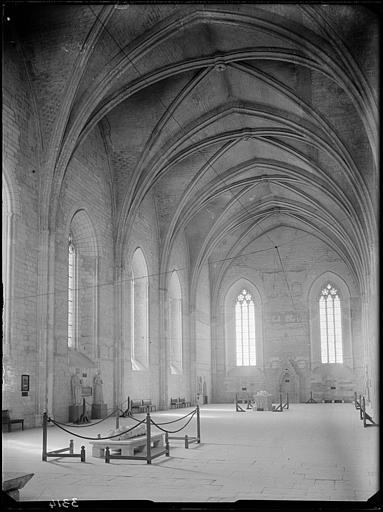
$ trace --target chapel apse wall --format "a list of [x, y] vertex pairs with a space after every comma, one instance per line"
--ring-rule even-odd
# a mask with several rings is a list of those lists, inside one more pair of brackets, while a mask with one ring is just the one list
[[[285, 227], [275, 229], [268, 233], [271, 250], [257, 253], [257, 241], [249, 245], [243, 253], [254, 253], [243, 257], [231, 264], [221, 283], [216, 318], [212, 325], [212, 340], [217, 361], [213, 377], [213, 400], [219, 402], [232, 401], [236, 393], [244, 386], [250, 392], [265, 390], [273, 394], [273, 400], [278, 401], [281, 385], [285, 391], [289, 383], [291, 401], [305, 402], [313, 391], [315, 400], [352, 399], [356, 383], [360, 384], [362, 379], [361, 346], [360, 339], [361, 335], [359, 297], [352, 275], [345, 264], [335, 251], [317, 237], [299, 230]], [[325, 365], [313, 358], [312, 343], [320, 343], [319, 336], [313, 336], [309, 293], [314, 281], [326, 283], [329, 271], [338, 277], [337, 282], [347, 283], [350, 291], [348, 296], [344, 297], [346, 310], [343, 321], [348, 324], [348, 329], [344, 328], [345, 359], [343, 364]], [[230, 315], [230, 301], [234, 307], [233, 295], [229, 291], [238, 288], [238, 294], [244, 286], [255, 296], [255, 309], [259, 308], [261, 327], [257, 334], [258, 354], [256, 366], [238, 366], [228, 362], [228, 351], [232, 350], [235, 343], [235, 333], [227, 328]], [[273, 244], [278, 246], [284, 268], [283, 272]], [[262, 353], [258, 347], [262, 344]], [[284, 374], [290, 376], [284, 380]]]

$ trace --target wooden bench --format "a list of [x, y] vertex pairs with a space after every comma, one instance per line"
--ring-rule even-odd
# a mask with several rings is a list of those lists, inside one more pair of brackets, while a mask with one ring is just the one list
[[177, 408], [179, 407], [179, 403], [178, 398], [170, 398], [170, 407], [173, 408]]
[[173, 408], [187, 407], [191, 406], [191, 402], [186, 402], [186, 399], [184, 398], [171, 398], [170, 401], [170, 407]]
[[143, 406], [142, 399], [139, 400], [135, 399], [134, 400], [132, 399], [130, 404], [130, 408], [131, 412], [144, 412], [146, 411], [146, 407]]
[[189, 407], [191, 406], [191, 402], [187, 402], [185, 398], [183, 397], [178, 399], [179, 405], [179, 407]]
[[21, 423], [22, 429], [23, 431], [24, 429], [24, 419], [11, 419], [8, 410], [2, 410], [2, 425], [7, 425], [8, 429], [8, 432], [11, 432], [11, 425], [14, 424]]
[[[146, 455], [147, 441], [146, 435], [138, 436], [134, 438], [126, 440], [103, 440], [91, 441], [92, 449], [92, 456], [98, 458], [103, 458], [105, 455], [105, 450], [108, 446], [110, 450], [123, 456], [130, 456], [132, 457], [138, 454]], [[164, 447], [164, 433], [151, 434], [151, 440], [153, 448], [160, 448]]]

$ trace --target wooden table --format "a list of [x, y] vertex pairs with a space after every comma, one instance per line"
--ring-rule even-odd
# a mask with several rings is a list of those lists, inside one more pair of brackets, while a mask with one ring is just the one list
[[19, 489], [23, 488], [26, 484], [34, 475], [34, 473], [29, 474], [20, 472], [2, 472], [2, 490], [8, 494], [12, 498], [19, 501]]

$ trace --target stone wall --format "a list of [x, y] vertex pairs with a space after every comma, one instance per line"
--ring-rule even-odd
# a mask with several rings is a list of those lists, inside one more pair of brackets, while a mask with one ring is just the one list
[[[73, 370], [69, 364], [67, 334], [68, 239], [73, 217], [80, 212], [88, 220], [78, 227], [78, 243], [87, 256], [82, 258], [78, 296], [80, 303], [78, 339], [78, 350], [100, 366], [104, 385], [103, 389], [105, 402], [109, 407], [113, 407], [114, 343], [114, 262], [111, 196], [110, 183], [108, 179], [108, 164], [101, 137], [97, 128], [79, 148], [68, 166], [61, 193], [56, 225], [55, 264], [55, 335], [53, 413], [61, 420], [66, 420], [70, 398], [70, 375]], [[88, 370], [83, 378], [85, 384], [92, 385], [93, 370]]]
[[[317, 17], [291, 6], [258, 6], [253, 14], [251, 6], [241, 5], [235, 11], [271, 21], [275, 13], [275, 31], [285, 16], [286, 29], [305, 26], [335, 44], [334, 51], [349, 71], [350, 82], [337, 83], [318, 70], [291, 62], [259, 59], [256, 67], [296, 93], [336, 130], [335, 147], [350, 151], [349, 171], [333, 154], [301, 137], [285, 139], [297, 153], [283, 150], [283, 131], [278, 145], [270, 145], [270, 138], [245, 139], [223, 153], [220, 163], [200, 177], [200, 194], [220, 170], [225, 177], [239, 164], [238, 155], [245, 159], [259, 158], [301, 168], [309, 176], [316, 162], [334, 181], [352, 204], [361, 227], [355, 230], [351, 216], [323, 190], [323, 207], [333, 214], [350, 236], [348, 244], [339, 243], [339, 250], [348, 251], [364, 286], [354, 280], [350, 264], [330, 247], [309, 233], [282, 226], [246, 246], [246, 252], [256, 251], [269, 235], [280, 248], [283, 269], [274, 250], [235, 259], [218, 281], [210, 265], [200, 264], [201, 251], [218, 261], [241, 239], [233, 228], [220, 246], [205, 244], [233, 193], [216, 195], [193, 215], [187, 192], [191, 181], [222, 144], [201, 147], [198, 154], [186, 151], [190, 143], [226, 131], [262, 126], [267, 122], [241, 113], [245, 104], [262, 104], [305, 126], [309, 120], [299, 103], [266, 87], [264, 81], [252, 76], [250, 59], [239, 78], [233, 60], [221, 74], [213, 62], [189, 70], [190, 60], [216, 56], [217, 48], [237, 51], [251, 43], [256, 48], [290, 43], [272, 30], [261, 31], [242, 24], [222, 23], [194, 5], [176, 8], [166, 6], [113, 11], [113, 6], [37, 8], [24, 6], [5, 18], [9, 22], [4, 49], [3, 141], [3, 194], [4, 372], [3, 405], [15, 417], [24, 417], [27, 428], [35, 425], [47, 405], [56, 418], [67, 422], [72, 368], [67, 345], [68, 235], [73, 219], [80, 211], [77, 236], [82, 238], [78, 350], [100, 367], [104, 384], [104, 399], [110, 409], [130, 398], [151, 398], [154, 404], [166, 407], [171, 396], [184, 396], [193, 403], [197, 393], [207, 394], [209, 401], [229, 401], [242, 386], [254, 391], [267, 388], [276, 399], [280, 388], [290, 389], [292, 401], [306, 401], [311, 390], [317, 399], [350, 399], [354, 390], [362, 392], [376, 411], [378, 403], [377, 248], [369, 202], [378, 205], [378, 173], [375, 166], [373, 129], [374, 95], [377, 89], [377, 22], [371, 11], [356, 7], [323, 7]], [[345, 359], [343, 366], [318, 363], [318, 324], [313, 286], [328, 272], [347, 293], [344, 321]], [[250, 286], [257, 303], [257, 367], [239, 369], [233, 362], [233, 334], [228, 297], [239, 279]], [[133, 369], [131, 353], [131, 259], [138, 246], [144, 254], [148, 276], [148, 333], [149, 363], [146, 369]], [[166, 282], [160, 285], [160, 272], [178, 268], [183, 300], [183, 368], [178, 374], [169, 372]], [[127, 97], [102, 119], [102, 135], [97, 127], [88, 133], [85, 124], [121, 90], [129, 91], [139, 74], [166, 69], [173, 63], [183, 63], [169, 77]], [[140, 47], [140, 39], [157, 33], [156, 23], [178, 12], [180, 20], [195, 10], [201, 11], [194, 22], [184, 24], [136, 54], [136, 66], [118, 67], [121, 56], [118, 43]], [[130, 219], [122, 260], [116, 260], [117, 219], [130, 192], [143, 200]], [[357, 65], [364, 71], [366, 81], [359, 82], [364, 103], [353, 102], [347, 87], [359, 73]], [[260, 200], [281, 201], [277, 187], [263, 182], [257, 190]], [[174, 213], [182, 202], [184, 210], [174, 227], [174, 240], [166, 237]], [[171, 161], [179, 149], [185, 155], [162, 172], [161, 158]], [[20, 385], [22, 375], [30, 375], [30, 391], [22, 397]], [[300, 193], [308, 201], [313, 191], [310, 183], [302, 182]], [[177, 139], [197, 122], [196, 132], [178, 145]], [[104, 72], [113, 70], [114, 79], [102, 91]], [[91, 384], [94, 371], [83, 371], [84, 383]], [[195, 265], [201, 265], [197, 284], [191, 281]], [[215, 117], [227, 105], [233, 114]], [[198, 122], [214, 113], [215, 123]], [[161, 254], [162, 242], [170, 246], [169, 254]], [[236, 207], [225, 210], [228, 222]], [[66, 157], [77, 147], [67, 166]], [[82, 128], [88, 134], [78, 142]], [[291, 39], [293, 55], [297, 47]]]
[[[122, 366], [121, 370], [122, 400], [127, 400], [128, 396], [132, 399], [151, 399], [153, 403], [158, 405], [159, 399], [159, 362], [160, 344], [159, 321], [159, 288], [158, 284], [159, 276], [159, 264], [157, 222], [153, 205], [153, 197], [149, 193], [141, 205], [134, 220], [131, 234], [125, 244], [122, 291], [123, 302], [121, 316], [122, 314]], [[137, 248], [141, 249], [144, 257], [148, 275], [148, 291], [149, 363], [147, 368], [139, 370], [133, 369], [131, 358], [131, 302], [130, 298], [131, 288], [131, 264], [133, 255]]]
[[[182, 372], [178, 374], [171, 373], [168, 363], [166, 368], [167, 378], [167, 393], [165, 399], [166, 404], [170, 404], [170, 398], [185, 397], [187, 401], [192, 401], [195, 399], [191, 386], [192, 370], [190, 365], [192, 348], [190, 341], [190, 321], [189, 306], [188, 259], [188, 249], [185, 238], [181, 232], [173, 245], [169, 260], [168, 269], [177, 269], [177, 274], [180, 282], [182, 299]], [[167, 320], [165, 333], [167, 340], [170, 332], [168, 324], [168, 308], [165, 306], [164, 311]], [[171, 274], [167, 275], [167, 283], [170, 278]]]
[[[4, 289], [3, 332], [3, 361], [4, 365], [3, 384], [3, 409], [9, 409], [11, 417], [24, 417], [26, 427], [33, 426], [36, 403], [36, 376], [38, 372], [38, 355], [36, 321], [36, 303], [38, 252], [39, 245], [38, 230], [38, 191], [40, 176], [39, 160], [40, 142], [33, 96], [23, 62], [16, 45], [6, 44], [3, 48], [3, 226], [3, 255], [3, 264], [2, 268]], [[30, 375], [30, 389], [27, 397], [21, 394], [21, 374]]]
[[205, 389], [209, 401], [212, 402], [213, 398], [212, 395], [211, 370], [215, 360], [212, 356], [210, 317], [210, 287], [208, 266], [206, 264], [202, 270], [200, 276], [196, 293], [195, 314], [195, 328], [196, 362], [196, 374], [197, 378], [196, 389], [196, 393], [201, 393], [201, 384], [203, 394]]

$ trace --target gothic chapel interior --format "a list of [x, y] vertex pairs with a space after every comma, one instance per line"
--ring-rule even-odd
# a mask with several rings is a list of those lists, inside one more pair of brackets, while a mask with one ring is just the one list
[[374, 417], [378, 415], [378, 57], [379, 18], [373, 8], [357, 4], [303, 4], [221, 3], [59, 4], [43, 3], [7, 3], [4, 12], [3, 95], [2, 279], [3, 285], [3, 406], [14, 417], [23, 417], [26, 429], [40, 426], [44, 410], [62, 422], [69, 421], [72, 376], [79, 370], [83, 387], [92, 387], [95, 374], [100, 373], [107, 410], [134, 398], [150, 398], [159, 410], [169, 409], [170, 398], [183, 396], [192, 403], [232, 404], [236, 393], [267, 391], [276, 401], [280, 391], [289, 392], [291, 403], [334, 401], [352, 402], [355, 392], [363, 394]]

